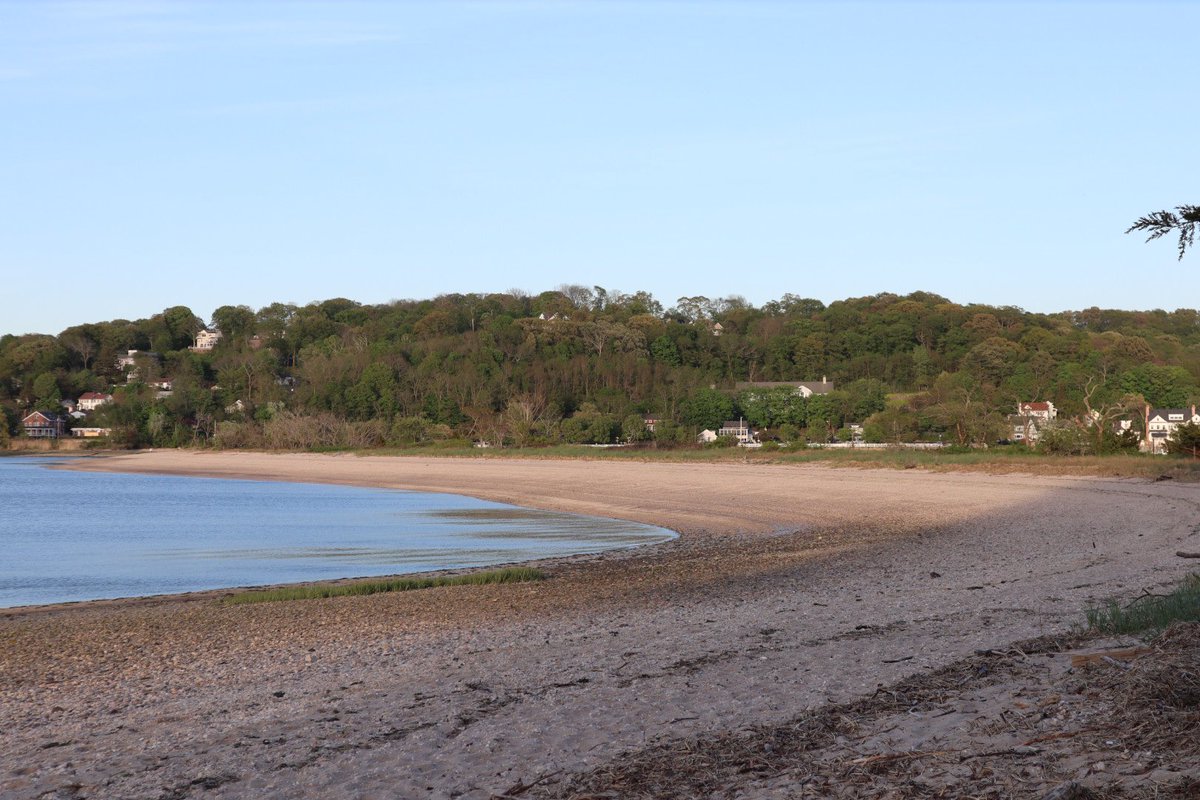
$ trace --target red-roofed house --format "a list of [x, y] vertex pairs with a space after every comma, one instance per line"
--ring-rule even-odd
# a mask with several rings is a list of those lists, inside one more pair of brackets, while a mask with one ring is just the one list
[[1018, 403], [1017, 416], [1031, 417], [1046, 420], [1051, 420], [1056, 418], [1057, 412], [1053, 403], [1048, 401], [1042, 402], [1024, 402]]

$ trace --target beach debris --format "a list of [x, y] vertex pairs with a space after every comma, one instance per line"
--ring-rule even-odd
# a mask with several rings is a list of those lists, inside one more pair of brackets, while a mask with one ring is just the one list
[[505, 800], [508, 798], [516, 797], [545, 782], [562, 772], [562, 770], [556, 770], [544, 774], [527, 783], [520, 780], [513, 786], [501, 793], [492, 796], [491, 800]]
[[1176, 554], [1177, 557], [1188, 559], [1200, 559], [1200, 552], [1177, 551]]
[[1069, 781], [1059, 785], [1043, 796], [1042, 800], [1088, 800], [1095, 797], [1094, 793], [1076, 781]]
[[1075, 654], [1071, 656], [1071, 666], [1075, 667], [1102, 662], [1111, 663], [1115, 661], [1127, 662], [1139, 656], [1152, 652], [1150, 647], [1139, 646], [1082, 654]]

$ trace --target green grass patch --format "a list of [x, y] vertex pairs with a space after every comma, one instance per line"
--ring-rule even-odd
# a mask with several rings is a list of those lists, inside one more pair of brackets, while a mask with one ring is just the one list
[[1200, 574], [1192, 574], [1183, 580], [1177, 588], [1165, 595], [1146, 594], [1125, 605], [1110, 601], [1101, 607], [1091, 608], [1086, 611], [1088, 627], [1097, 632], [1107, 634], [1157, 633], [1175, 621], [1200, 621]]
[[389, 592], [401, 592], [447, 586], [478, 585], [528, 582], [542, 580], [547, 576], [541, 570], [527, 567], [513, 567], [451, 576], [399, 578], [338, 584], [321, 584], [246, 591], [224, 598], [222, 602], [227, 605], [350, 596], [358, 596]]

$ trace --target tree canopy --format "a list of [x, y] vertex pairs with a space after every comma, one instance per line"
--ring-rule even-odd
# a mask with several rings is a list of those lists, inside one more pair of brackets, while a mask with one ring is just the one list
[[[309, 447], [431, 444], [443, 440], [531, 445], [564, 441], [598, 443], [628, 440], [662, 443], [695, 442], [695, 433], [741, 416], [778, 439], [825, 441], [850, 422], [864, 424], [868, 437], [882, 442], [928, 439], [967, 444], [1001, 438], [1018, 401], [1051, 400], [1068, 419], [1126, 414], [1134, 401], [1172, 408], [1200, 401], [1200, 311], [1192, 309], [1137, 311], [1091, 308], [1047, 316], [1004, 305], [959, 304], [933, 293], [879, 294], [825, 303], [791, 294], [757, 307], [740, 297], [685, 296], [668, 308], [649, 294], [570, 285], [540, 293], [457, 294], [371, 306], [339, 297], [302, 306], [277, 302], [256, 310], [232, 303], [216, 309], [209, 324], [224, 335], [211, 351], [190, 349], [203, 322], [185, 306], [175, 306], [145, 319], [81, 323], [57, 335], [0, 336], [0, 408], [10, 435], [24, 414], [93, 391], [112, 393], [115, 401], [95, 412], [87, 424], [113, 427], [127, 444]], [[787, 388], [745, 389], [746, 383], [820, 381], [834, 382], [834, 391], [806, 398]], [[128, 350], [138, 350], [132, 368], [117, 365]]]

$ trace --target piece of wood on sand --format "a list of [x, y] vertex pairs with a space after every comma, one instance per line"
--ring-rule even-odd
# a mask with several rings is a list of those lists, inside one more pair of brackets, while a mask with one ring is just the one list
[[1125, 648], [1115, 649], [1083, 654], [1075, 654], [1071, 656], [1071, 667], [1077, 667], [1087, 664], [1107, 662], [1109, 659], [1119, 661], [1126, 661], [1151, 652], [1151, 648], [1140, 646]]

